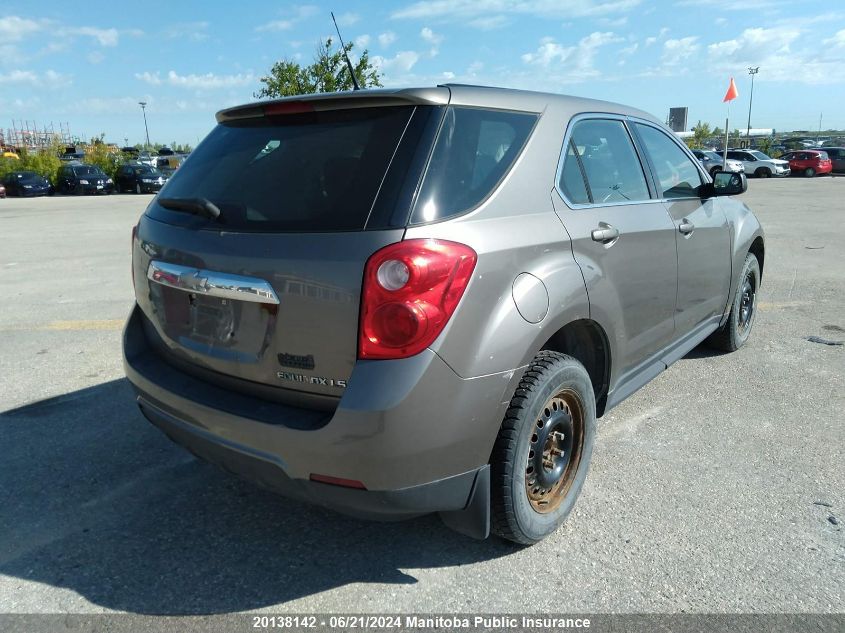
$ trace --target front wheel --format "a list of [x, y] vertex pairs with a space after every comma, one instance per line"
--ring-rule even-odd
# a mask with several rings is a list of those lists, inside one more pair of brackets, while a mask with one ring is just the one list
[[722, 171], [721, 167], [717, 166], [712, 168], [710, 172], [711, 178], [715, 179], [716, 174], [720, 173]]
[[707, 340], [707, 344], [712, 347], [727, 352], [735, 351], [744, 345], [748, 339], [756, 316], [757, 308], [757, 301], [761, 277], [758, 260], [754, 254], [748, 252], [741, 274], [740, 279], [728, 318], [724, 325], [711, 335]]
[[763, 168], [761, 167], [755, 171], [755, 175], [759, 178], [769, 178], [771, 175], [771, 171], [767, 168]]
[[528, 367], [512, 399], [499, 431], [491, 459], [492, 480], [491, 485], [492, 531], [502, 537], [520, 544], [530, 545], [543, 539], [557, 529], [570, 513], [580, 492], [587, 474], [595, 437], [596, 418], [594, 390], [585, 367], [572, 357], [552, 351], [540, 351]]
[[814, 169], [812, 168], [805, 168], [804, 173], [805, 177], [810, 178], [814, 177], [816, 173]]
[[137, 195], [142, 193], [142, 189], [140, 184], [138, 183], [136, 183], [135, 191]]

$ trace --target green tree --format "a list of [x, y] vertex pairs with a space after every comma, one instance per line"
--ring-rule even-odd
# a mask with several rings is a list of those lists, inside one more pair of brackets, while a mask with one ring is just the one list
[[34, 151], [30, 151], [25, 147], [20, 150], [18, 159], [3, 158], [0, 162], [0, 178], [13, 171], [33, 171], [55, 183], [58, 170], [61, 165], [58, 155], [61, 145], [58, 141], [54, 141], [51, 147]]
[[103, 142], [104, 134], [102, 134], [98, 137], [95, 137], [86, 150], [85, 162], [96, 166], [103, 170], [108, 176], [114, 179], [122, 160], [120, 153], [115, 151], [107, 144]]
[[699, 120], [697, 124], [692, 128], [693, 136], [690, 140], [692, 141], [691, 146], [693, 148], [703, 148], [706, 141], [711, 137], [713, 133], [708, 123], [703, 123]]
[[[294, 61], [287, 59], [274, 63], [268, 74], [259, 79], [264, 85], [254, 96], [258, 98], [272, 98], [305, 94], [351, 90], [353, 85], [344, 56], [344, 48], [347, 55], [353, 50], [353, 43], [347, 43], [343, 49], [339, 48], [333, 49], [333, 39], [329, 38], [318, 45], [312, 64], [303, 66]], [[381, 86], [379, 70], [370, 63], [368, 52], [365, 48], [353, 66], [356, 77], [361, 88]]]

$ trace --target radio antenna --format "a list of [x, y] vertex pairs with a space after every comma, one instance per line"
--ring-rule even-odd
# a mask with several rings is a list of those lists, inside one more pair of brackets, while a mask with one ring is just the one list
[[353, 85], [353, 90], [360, 90], [360, 88], [350, 60], [348, 55], [333, 12], [330, 12], [333, 21], [341, 44], [347, 66]]

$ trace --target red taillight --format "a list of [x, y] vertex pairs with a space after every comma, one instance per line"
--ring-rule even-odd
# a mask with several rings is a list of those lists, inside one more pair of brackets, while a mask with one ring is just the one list
[[432, 239], [413, 239], [386, 246], [369, 258], [365, 268], [361, 307], [358, 358], [363, 359], [396, 359], [410, 357], [420, 352], [433, 342], [442, 331], [458, 304], [471, 278], [477, 259], [475, 251], [464, 244]]
[[361, 489], [366, 490], [365, 485], [359, 481], [312, 473], [309, 478], [311, 481], [350, 488]]
[[263, 107], [264, 116], [295, 114], [310, 112], [314, 111], [313, 106], [309, 103], [300, 101], [285, 101], [281, 102], [268, 104]]

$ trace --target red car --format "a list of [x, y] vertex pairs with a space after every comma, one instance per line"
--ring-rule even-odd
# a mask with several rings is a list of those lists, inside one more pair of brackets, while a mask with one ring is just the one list
[[802, 150], [789, 152], [780, 157], [788, 162], [792, 173], [795, 174], [801, 173], [806, 177], [812, 177], [818, 174], [830, 174], [833, 170], [833, 164], [826, 152], [818, 150]]

